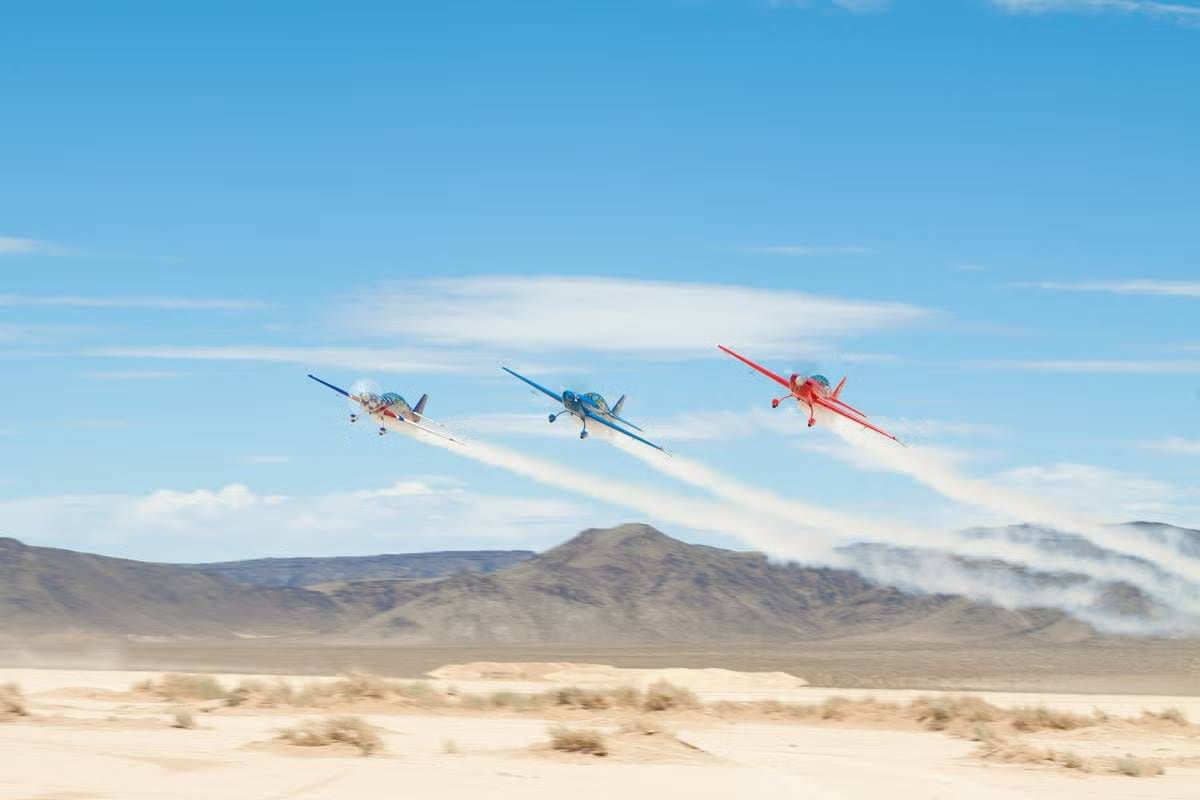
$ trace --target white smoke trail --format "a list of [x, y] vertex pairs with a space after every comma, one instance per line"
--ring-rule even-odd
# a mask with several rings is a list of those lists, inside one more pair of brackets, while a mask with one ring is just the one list
[[902, 447], [871, 432], [833, 415], [825, 414], [820, 420], [844, 441], [885, 469], [908, 476], [957, 502], [986, 509], [1021, 522], [1037, 522], [1065, 532], [1078, 534], [1093, 544], [1115, 553], [1133, 556], [1149, 562], [1164, 573], [1176, 575], [1194, 584], [1200, 581], [1200, 562], [1181, 557], [1177, 550], [1158, 541], [1112, 529], [1096, 521], [1088, 520], [1033, 497], [960, 474], [944, 462], [928, 456], [917, 447]]
[[931, 548], [974, 558], [989, 558], [1029, 567], [1041, 572], [1067, 572], [1087, 576], [1100, 581], [1126, 581], [1163, 603], [1182, 606], [1193, 613], [1200, 614], [1200, 586], [1165, 574], [1154, 566], [1130, 561], [1103, 561], [1076, 554], [1048, 552], [1034, 544], [987, 538], [967, 538], [958, 533], [918, 529], [854, 516], [816, 506], [743, 484], [694, 461], [676, 455], [670, 456], [619, 437], [608, 437], [615, 446], [666, 475], [706, 490], [727, 501], [762, 514], [820, 529], [842, 544], [866, 541], [910, 547]]
[[[803, 561], [812, 565], [856, 569], [861, 565], [834, 548], [848, 540], [845, 527], [839, 535], [837, 525], [857, 525], [864, 522], [839, 513], [799, 504], [831, 528], [822, 528], [802, 523], [795, 518], [796, 503], [721, 479], [712, 484], [725, 488], [727, 496], [749, 501], [771, 496], [773, 511], [789, 513], [766, 519], [760, 512], [737, 505], [707, 502], [589, 474], [477, 440], [462, 446], [409, 429], [404, 431], [426, 443], [491, 466], [498, 467], [551, 486], [645, 513], [655, 518], [696, 529], [736, 536], [774, 557]], [[1013, 609], [1022, 605], [1020, 598], [1079, 614], [1100, 627], [1115, 631], [1128, 631], [1133, 623], [1091, 608], [1086, 604], [1096, 596], [1080, 586], [1042, 587], [1021, 576], [1012, 576], [1002, 588], [972, 580], [970, 572], [958, 564], [934, 571], [894, 564], [876, 566], [877, 578], [887, 577], [889, 585], [901, 585], [921, 592], [963, 594]], [[706, 479], [716, 476], [699, 465], [683, 461], [675, 476], [682, 477], [693, 467]], [[854, 540], [861, 540], [861, 530], [855, 528]], [[1162, 632], [1145, 626], [1143, 632]], [[641, 456], [645, 450], [629, 450]]]

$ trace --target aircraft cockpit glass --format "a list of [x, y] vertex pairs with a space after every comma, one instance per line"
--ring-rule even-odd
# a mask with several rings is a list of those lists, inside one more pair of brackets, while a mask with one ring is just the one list
[[810, 377], [815, 381], [818, 382], [827, 388], [830, 386], [830, 382], [824, 375], [815, 374]]
[[598, 393], [593, 392], [585, 394], [585, 398], [594, 405], [601, 408], [607, 408], [606, 403], [603, 397]]
[[395, 405], [404, 402], [403, 397], [395, 393], [385, 393], [381, 398], [381, 402], [385, 405]]

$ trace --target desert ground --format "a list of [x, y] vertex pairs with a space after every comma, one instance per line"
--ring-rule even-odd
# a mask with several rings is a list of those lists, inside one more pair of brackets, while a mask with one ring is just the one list
[[[1200, 782], [1200, 692], [1147, 693], [1078, 691], [953, 691], [904, 688], [816, 686], [794, 671], [646, 665], [625, 662], [458, 660], [401, 679], [351, 674], [180, 673], [148, 670], [14, 666], [0, 669], [0, 737], [0, 799], [83, 800], [90, 798], [356, 798], [388, 796], [463, 798], [762, 797], [849, 798], [1198, 798]], [[1186, 685], [1186, 670], [1159, 685]]]

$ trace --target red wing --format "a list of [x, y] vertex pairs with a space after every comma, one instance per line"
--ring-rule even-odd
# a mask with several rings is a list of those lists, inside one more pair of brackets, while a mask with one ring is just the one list
[[866, 414], [865, 413], [844, 402], [839, 399], [834, 398], [830, 398], [831, 402], [834, 402], [856, 414], [857, 414], [865, 418]]
[[789, 381], [775, 373], [755, 363], [722, 345], [718, 345], [718, 348], [742, 362], [755, 370], [768, 377], [787, 388], [791, 388]]
[[825, 398], [817, 397], [813, 399], [817, 404], [842, 416], [899, 443], [903, 444], [897, 437], [863, 419], [861, 414], [859, 417], [849, 413], [837, 404]]

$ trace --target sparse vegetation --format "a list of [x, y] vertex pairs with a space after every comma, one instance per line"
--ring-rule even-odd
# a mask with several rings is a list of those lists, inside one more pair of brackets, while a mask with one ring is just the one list
[[455, 740], [451, 738], [448, 738], [443, 741], [443, 752], [449, 755], [456, 755], [461, 752], [459, 746]]
[[600, 732], [590, 729], [573, 729], [563, 725], [559, 725], [550, 729], [551, 747], [556, 751], [588, 754], [598, 756], [606, 756], [608, 752], [604, 737]]
[[1149, 711], [1143, 711], [1143, 717], [1159, 720], [1171, 722], [1184, 727], [1190, 723], [1184, 711], [1177, 707], [1167, 707], [1157, 712]]
[[655, 712], [682, 709], [698, 708], [700, 704], [698, 697], [689, 689], [664, 681], [659, 681], [647, 688], [641, 706], [644, 711]]
[[0, 719], [28, 716], [29, 712], [25, 698], [19, 685], [15, 683], [7, 683], [0, 686]]
[[172, 727], [180, 729], [195, 729], [197, 725], [194, 712], [189, 707], [178, 707], [172, 714]]
[[282, 680], [271, 682], [259, 680], [245, 680], [223, 696], [227, 706], [250, 705], [268, 707], [278, 706], [321, 707], [372, 701], [409, 704], [425, 708], [446, 705], [451, 695], [442, 693], [426, 682], [418, 681], [407, 682], [384, 678], [355, 670], [332, 681], [310, 682], [296, 688]]
[[650, 736], [659, 735], [668, 732], [656, 721], [646, 717], [638, 717], [624, 723], [621, 728], [621, 732]]
[[1161, 764], [1155, 760], [1139, 758], [1127, 754], [1115, 762], [1114, 771], [1120, 774], [1132, 777], [1150, 777], [1163, 774], [1165, 770]]
[[134, 690], [158, 695], [167, 700], [212, 700], [226, 697], [227, 691], [212, 675], [198, 674], [167, 673], [156, 679], [148, 679], [133, 685]]
[[349, 744], [357, 748], [363, 756], [368, 756], [380, 750], [383, 745], [382, 740], [371, 726], [362, 718], [355, 716], [333, 716], [319, 719], [308, 719], [295, 726], [281, 730], [279, 734], [280, 739], [296, 746], [327, 746], [339, 743]]
[[1097, 724], [1095, 717], [1050, 709], [1045, 706], [1021, 707], [1012, 709], [1008, 713], [1012, 727], [1020, 732], [1031, 732], [1045, 729], [1062, 730], [1071, 730]]

